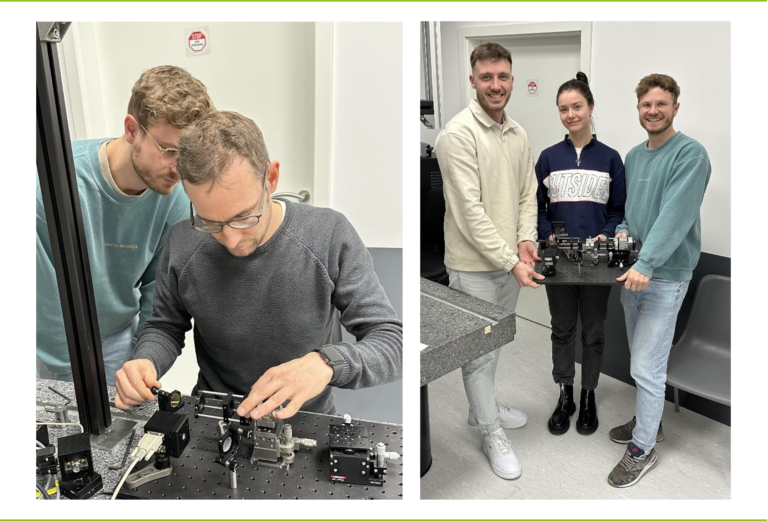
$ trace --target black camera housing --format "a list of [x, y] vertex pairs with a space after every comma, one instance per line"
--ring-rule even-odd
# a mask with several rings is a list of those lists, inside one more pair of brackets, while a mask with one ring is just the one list
[[179, 458], [188, 444], [190, 439], [190, 430], [188, 416], [187, 414], [167, 412], [168, 411], [157, 411], [147, 422], [144, 427], [144, 433], [150, 432], [159, 434], [164, 437], [164, 443], [167, 453], [170, 457]]

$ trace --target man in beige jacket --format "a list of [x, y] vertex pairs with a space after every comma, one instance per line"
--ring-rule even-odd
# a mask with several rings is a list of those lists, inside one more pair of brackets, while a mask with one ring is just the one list
[[[437, 138], [435, 148], [443, 178], [446, 207], [445, 220], [445, 260], [451, 288], [514, 311], [521, 286], [540, 287], [533, 279], [543, 279], [532, 270], [536, 259], [537, 185], [527, 132], [504, 112], [513, 88], [511, 53], [496, 43], [485, 43], [475, 48], [470, 57], [472, 72], [469, 78], [478, 98], [451, 120]], [[494, 391], [495, 372], [500, 353], [498, 349], [464, 366], [462, 372], [470, 409], [468, 422], [483, 433], [483, 449], [495, 474], [506, 479], [514, 479], [520, 475], [522, 469], [502, 428], [521, 428], [527, 421], [526, 414], [496, 402]]]

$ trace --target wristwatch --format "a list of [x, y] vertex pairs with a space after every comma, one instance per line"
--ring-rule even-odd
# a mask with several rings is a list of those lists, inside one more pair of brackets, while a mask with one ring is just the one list
[[320, 355], [328, 366], [330, 366], [333, 370], [333, 375], [331, 381], [328, 383], [335, 383], [341, 376], [343, 371], [344, 359], [336, 349], [332, 345], [327, 345], [320, 349], [316, 350]]

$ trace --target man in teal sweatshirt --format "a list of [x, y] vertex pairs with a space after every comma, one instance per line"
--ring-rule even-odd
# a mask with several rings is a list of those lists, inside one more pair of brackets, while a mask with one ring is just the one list
[[[145, 71], [134, 85], [123, 124], [125, 133], [117, 139], [106, 138], [72, 142], [72, 150], [87, 246], [107, 383], [114, 386], [116, 372], [132, 355], [138, 333], [151, 315], [156, 271], [163, 246], [173, 224], [186, 215], [189, 201], [182, 189], [173, 190], [179, 179], [176, 164], [176, 150], [181, 130], [214, 108], [205, 86], [185, 70], [175, 66], [159, 66]], [[37, 235], [36, 262], [37, 360], [36, 377], [72, 381], [72, 373], [42, 194], [38, 179], [36, 218]]]
[[679, 109], [680, 88], [672, 77], [661, 74], [652, 74], [642, 79], [636, 89], [640, 124], [648, 132], [648, 140], [632, 149], [626, 156], [625, 164], [627, 195], [625, 219], [616, 229], [616, 237], [630, 236], [642, 240], [642, 248], [638, 260], [628, 272], [616, 280], [623, 282], [621, 301], [624, 309], [631, 359], [631, 374], [637, 385], [636, 415], [631, 421], [610, 431], [612, 441], [628, 444], [624, 456], [609, 475], [608, 483], [616, 488], [634, 485], [657, 461], [655, 443], [663, 438], [660, 427], [665, 397], [666, 372], [677, 316], [701, 252], [701, 229], [700, 208], [711, 173], [711, 165], [706, 151], [701, 143], [673, 129], [673, 121]]

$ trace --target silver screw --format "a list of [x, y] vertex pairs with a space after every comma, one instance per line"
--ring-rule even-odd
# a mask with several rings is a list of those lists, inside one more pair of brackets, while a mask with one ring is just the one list
[[59, 30], [56, 28], [54, 28], [52, 32], [52, 37], [56, 40], [60, 39], [59, 38]]

